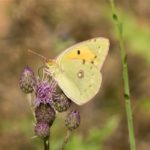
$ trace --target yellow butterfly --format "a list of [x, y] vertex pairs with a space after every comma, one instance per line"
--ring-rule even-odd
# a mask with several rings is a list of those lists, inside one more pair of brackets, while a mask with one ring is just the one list
[[100, 88], [102, 80], [102, 76], [100, 71], [101, 69], [108, 52], [109, 48], [109, 40], [105, 38], [99, 37], [97, 37], [77, 44], [67, 49], [58, 56], [54, 61], [50, 60], [46, 62], [46, 72], [50, 74], [56, 81], [59, 86], [68, 98], [72, 100], [74, 102], [79, 105], [81, 105], [89, 101], [96, 95]]

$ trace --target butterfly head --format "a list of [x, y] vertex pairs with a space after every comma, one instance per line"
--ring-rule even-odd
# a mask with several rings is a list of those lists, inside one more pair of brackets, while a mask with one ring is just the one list
[[43, 55], [36, 53], [38, 52], [34, 52], [34, 51], [29, 49], [28, 52], [29, 52], [37, 56], [41, 57], [44, 61], [44, 66], [41, 67], [44, 68], [44, 73], [46, 73], [53, 76], [56, 74], [57, 74], [58, 70], [58, 67], [59, 69], [57, 62], [56, 64], [56, 60], [52, 59], [48, 59], [44, 56], [41, 56]]
[[58, 66], [55, 60], [51, 59], [47, 59], [46, 61], [45, 59], [45, 72], [53, 76], [54, 76], [55, 73], [56, 75], [56, 70], [59, 70], [57, 69], [58, 67]]
[[46, 59], [45, 62], [45, 66], [47, 69], [52, 67], [55, 63], [55, 60], [50, 59]]

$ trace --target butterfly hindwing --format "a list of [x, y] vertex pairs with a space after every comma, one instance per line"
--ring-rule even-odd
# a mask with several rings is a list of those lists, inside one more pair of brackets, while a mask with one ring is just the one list
[[62, 70], [63, 68], [63, 73], [59, 74], [59, 75], [56, 79], [60, 87], [69, 98], [73, 101], [79, 105], [81, 105], [92, 99], [96, 94], [98, 91], [100, 87], [101, 81], [101, 75], [98, 69], [90, 63], [88, 62], [85, 63], [89, 63], [84, 65], [83, 66], [82, 61], [78, 60], [65, 60], [61, 66]]

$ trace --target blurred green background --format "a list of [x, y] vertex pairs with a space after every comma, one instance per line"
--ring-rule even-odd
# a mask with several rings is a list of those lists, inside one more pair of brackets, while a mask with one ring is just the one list
[[[90, 38], [100, 36], [110, 38], [110, 50], [106, 61], [102, 69], [103, 79], [102, 88], [94, 100], [80, 107], [73, 106], [80, 110], [81, 118], [81, 125], [73, 134], [67, 146], [66, 150], [129, 150], [128, 134], [125, 109], [124, 105], [121, 69], [120, 55], [116, 31], [111, 16], [111, 9], [108, 1], [104, 0], [15, 0], [0, 0], [0, 71], [1, 75], [0, 80], [0, 150], [42, 150], [42, 142], [39, 138], [31, 139], [34, 135], [34, 120], [25, 94], [19, 89], [18, 82], [20, 74], [24, 66], [29, 65], [37, 72], [37, 68], [43, 64], [40, 58], [28, 53], [27, 50], [31, 49], [49, 58], [53, 58], [66, 48], [76, 43]], [[150, 0], [116, 0], [118, 11], [120, 18], [124, 23], [124, 37], [126, 49], [128, 54], [129, 74], [131, 94], [137, 150], [150, 150], [150, 49]], [[66, 133], [66, 129], [64, 123], [64, 118], [67, 113], [58, 114], [51, 131], [51, 150], [58, 150], [63, 140]]]

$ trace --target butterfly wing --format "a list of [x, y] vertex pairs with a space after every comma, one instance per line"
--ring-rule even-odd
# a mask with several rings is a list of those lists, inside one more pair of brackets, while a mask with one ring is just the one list
[[101, 69], [103, 64], [106, 57], [108, 53], [109, 47], [109, 40], [105, 38], [95, 38], [88, 41], [90, 42], [87, 42], [87, 46], [92, 50], [95, 55], [94, 60], [93, 58], [93, 62], [99, 69], [100, 71]]
[[106, 57], [108, 53], [109, 47], [109, 40], [107, 38], [99, 37], [97, 38], [89, 39], [89, 40], [81, 42], [69, 48], [62, 53], [57, 57], [57, 61], [59, 64], [61, 63], [63, 59], [81, 59], [83, 61], [88, 62], [86, 61], [91, 62], [101, 70], [103, 64]]
[[62, 70], [63, 68], [63, 73], [59, 74], [56, 78], [56, 80], [58, 83], [58, 84], [63, 91], [66, 95], [68, 97], [74, 102], [79, 105], [81, 105], [87, 102], [93, 98], [95, 96], [99, 89], [101, 84], [101, 75], [99, 71], [96, 67], [91, 64], [82, 65], [80, 60], [68, 61], [70, 60], [65, 60], [61, 66]]
[[63, 52], [62, 54], [58, 56], [56, 60], [58, 64], [62, 71], [55, 78], [58, 83], [58, 84], [65, 94], [73, 101], [79, 105], [81, 105], [87, 102], [93, 98], [95, 96], [99, 89], [101, 84], [102, 78], [100, 71], [100, 69], [103, 63], [108, 51], [108, 40], [103, 38], [95, 38], [93, 39], [79, 43]]

